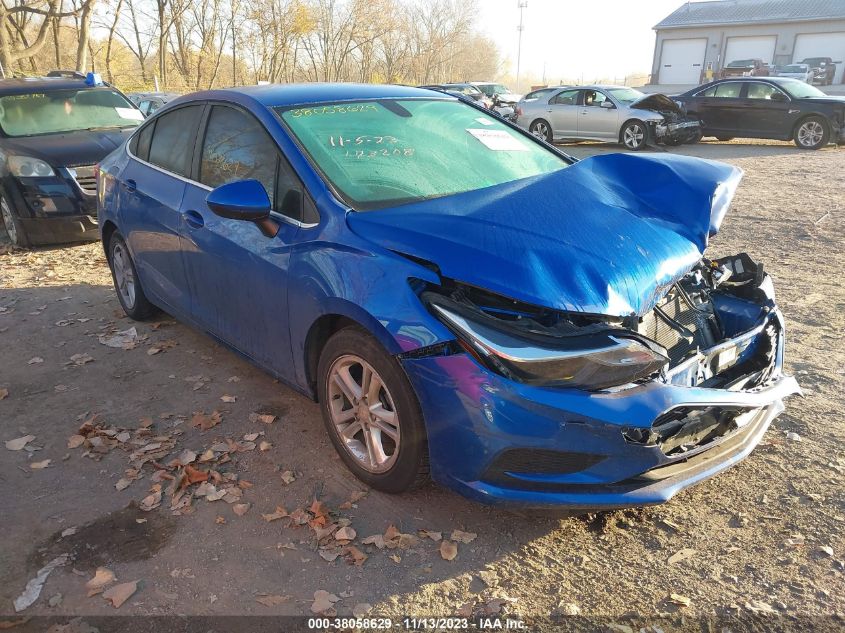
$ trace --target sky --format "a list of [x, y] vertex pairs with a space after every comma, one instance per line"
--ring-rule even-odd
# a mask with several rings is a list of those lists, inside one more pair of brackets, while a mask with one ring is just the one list
[[[523, 31], [521, 65], [522, 75], [541, 78], [545, 67], [547, 83], [554, 83], [561, 79], [575, 79], [583, 76], [584, 80], [621, 78], [626, 75], [650, 73], [655, 39], [652, 27], [684, 3], [683, 0], [528, 0], [528, 6], [523, 11]], [[516, 74], [517, 62], [519, 13], [518, 0], [479, 0], [478, 27], [496, 42], [512, 77]]]

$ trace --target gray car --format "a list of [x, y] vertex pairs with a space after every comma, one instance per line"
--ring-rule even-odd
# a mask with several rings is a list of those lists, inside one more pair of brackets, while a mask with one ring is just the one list
[[695, 142], [701, 138], [699, 120], [686, 116], [682, 107], [664, 95], [659, 94], [647, 95], [628, 87], [592, 85], [588, 86], [567, 86], [541, 89], [528, 94], [516, 105], [516, 123], [536, 136], [550, 142], [570, 140], [589, 140], [618, 142], [633, 151], [643, 150], [649, 142], [662, 142], [668, 145]]

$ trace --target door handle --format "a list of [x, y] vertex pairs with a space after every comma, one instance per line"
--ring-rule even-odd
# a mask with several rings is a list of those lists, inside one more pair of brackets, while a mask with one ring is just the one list
[[126, 190], [130, 193], [132, 193], [136, 191], [137, 186], [136, 182], [132, 179], [129, 179], [125, 181], [125, 186]]
[[204, 219], [202, 215], [198, 212], [194, 210], [188, 210], [183, 213], [186, 223], [190, 226], [194, 228], [202, 228], [204, 225]]

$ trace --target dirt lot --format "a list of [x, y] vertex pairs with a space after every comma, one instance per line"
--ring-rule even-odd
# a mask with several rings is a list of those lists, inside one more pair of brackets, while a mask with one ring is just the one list
[[[770, 610], [780, 614], [818, 616], [845, 613], [845, 467], [844, 436], [845, 318], [845, 148], [804, 153], [787, 144], [704, 143], [677, 151], [737, 164], [747, 173], [712, 255], [746, 251], [767, 264], [789, 324], [788, 370], [797, 375], [807, 397], [792, 398], [757, 450], [739, 466], [680, 495], [662, 507], [572, 518], [528, 517], [476, 505], [435, 486], [399, 497], [364, 491], [336, 457], [324, 433], [317, 406], [280, 385], [204, 335], [165, 317], [155, 323], [133, 323], [121, 315], [99, 243], [31, 251], [0, 249], [0, 426], [3, 442], [29, 434], [36, 436], [19, 452], [0, 447], [0, 614], [14, 615], [13, 602], [42, 565], [66, 553], [71, 559], [50, 574], [39, 599], [20, 615], [201, 614], [311, 614], [316, 590], [330, 592], [336, 613], [406, 614], [511, 613], [528, 618], [577, 612], [619, 620], [632, 613], [655, 619], [664, 614], [727, 616]], [[145, 465], [136, 481], [129, 464], [149, 452], [164, 467], [186, 448], [196, 453], [195, 466], [211, 465], [221, 476], [214, 489], [227, 496], [217, 501], [198, 498], [172, 512], [168, 476], [181, 471]], [[86, 583], [99, 565], [109, 568], [121, 583], [139, 580], [136, 590], [118, 610], [101, 595], [87, 597]], [[339, 520], [358, 533], [351, 545], [319, 549], [314, 530]], [[445, 561], [439, 543], [419, 530], [459, 534], [456, 558]], [[124, 348], [106, 346], [99, 340], [134, 326], [138, 336]], [[566, 147], [575, 156], [618, 150], [614, 147], [585, 144]], [[404, 537], [388, 531], [386, 547], [361, 543], [369, 535], [383, 535], [392, 524]], [[141, 509], [158, 501], [152, 474], [160, 472], [161, 507]], [[84, 440], [72, 437], [94, 413], [99, 416], [83, 430]], [[278, 505], [293, 516], [270, 521]], [[252, 413], [276, 417], [268, 425]]]

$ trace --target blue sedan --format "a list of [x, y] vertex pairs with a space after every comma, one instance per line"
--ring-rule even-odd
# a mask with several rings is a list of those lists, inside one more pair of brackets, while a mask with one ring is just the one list
[[130, 318], [145, 319], [162, 309], [210, 334], [321, 406], [327, 433], [346, 465], [360, 480], [379, 490], [399, 493], [433, 479], [479, 501], [529, 507], [610, 508], [662, 503], [681, 489], [725, 469], [750, 453], [798, 384], [783, 372], [784, 323], [765, 269], [745, 253], [712, 261], [703, 255], [709, 239], [719, 228], [742, 174], [725, 164], [677, 156], [611, 154], [577, 161], [489, 112], [442, 93], [398, 86], [318, 85], [250, 87], [195, 93], [166, 104], [99, 166], [99, 227], [120, 303]]

